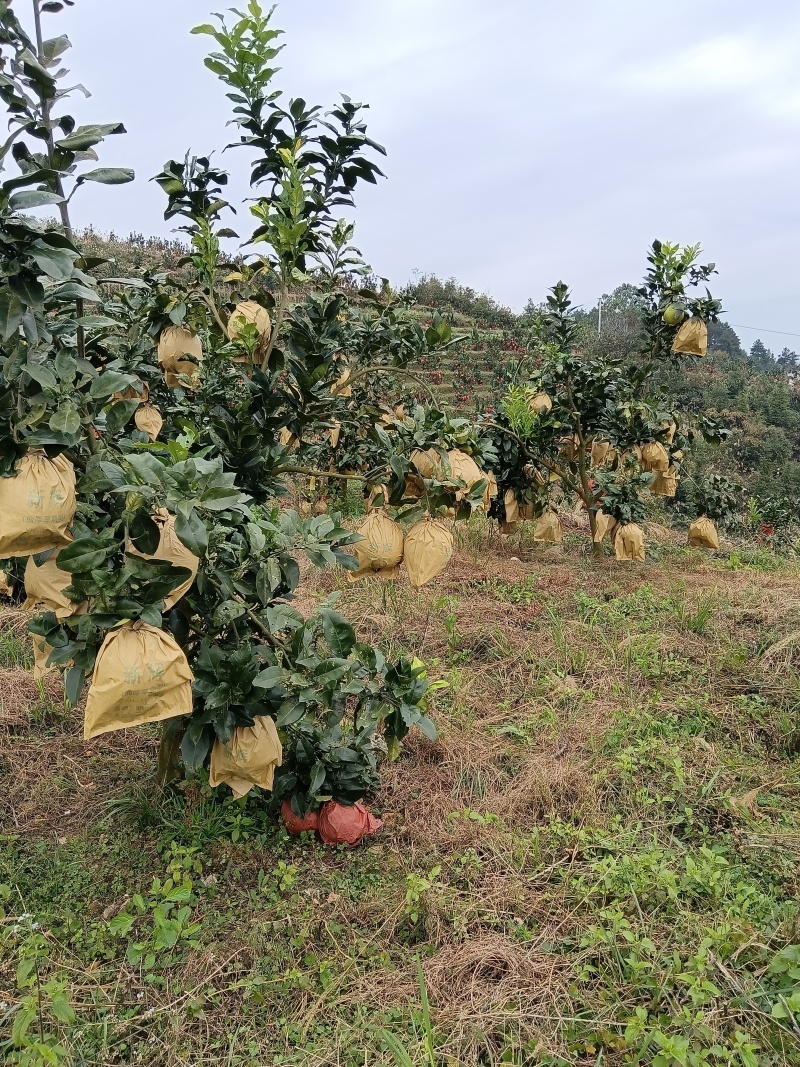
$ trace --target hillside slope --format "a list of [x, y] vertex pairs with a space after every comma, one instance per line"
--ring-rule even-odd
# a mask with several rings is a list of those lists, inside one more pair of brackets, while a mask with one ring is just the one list
[[[42, 1032], [61, 1042], [60, 1064], [375, 1066], [394, 1063], [383, 1030], [399, 1038], [414, 1065], [698, 1064], [767, 1067], [800, 1062], [798, 903], [800, 638], [800, 572], [764, 549], [703, 554], [656, 527], [649, 532], [649, 559], [642, 567], [592, 560], [577, 518], [562, 548], [541, 552], [523, 539], [501, 540], [479, 519], [468, 524], [450, 570], [418, 593], [405, 583], [349, 585], [333, 572], [312, 575], [304, 586], [300, 609], [336, 589], [363, 638], [424, 658], [432, 678], [446, 681], [432, 709], [441, 734], [435, 744], [415, 736], [397, 763], [385, 767], [374, 807], [386, 824], [379, 837], [354, 852], [289, 840], [259, 798], [225, 802], [195, 781], [159, 799], [150, 786], [158, 735], [145, 729], [82, 741], [80, 711], [63, 711], [55, 683], [39, 692], [24, 669], [29, 653], [16, 616], [3, 616], [0, 896], [3, 908], [0, 1013], [31, 1008], [29, 1040], [38, 1039], [37, 994], [42, 994]], [[415, 960], [419, 958], [431, 1007], [430, 1059]]]

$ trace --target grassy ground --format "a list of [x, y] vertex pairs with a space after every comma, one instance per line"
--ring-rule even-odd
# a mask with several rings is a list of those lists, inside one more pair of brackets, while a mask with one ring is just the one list
[[162, 798], [150, 786], [157, 740], [147, 729], [82, 742], [79, 712], [62, 709], [56, 683], [37, 688], [26, 672], [27, 645], [10, 613], [0, 636], [0, 916], [0, 1036], [8, 1063], [179, 1065], [441, 1065], [755, 1065], [800, 1064], [800, 933], [798, 927], [800, 643], [782, 640], [800, 628], [800, 573], [761, 549], [704, 555], [655, 530], [645, 566], [591, 560], [582, 533], [569, 533], [562, 552], [499, 539], [478, 522], [463, 533], [460, 551], [446, 574], [430, 587], [348, 585], [332, 574], [321, 574], [304, 592], [307, 604], [340, 586], [343, 607], [364, 637], [424, 658], [431, 676], [449, 683], [436, 697], [437, 743], [414, 738], [398, 762], [383, 769], [383, 789], [373, 802], [387, 826], [371, 844], [350, 852], [287, 839], [257, 799], [221, 802], [196, 781]]

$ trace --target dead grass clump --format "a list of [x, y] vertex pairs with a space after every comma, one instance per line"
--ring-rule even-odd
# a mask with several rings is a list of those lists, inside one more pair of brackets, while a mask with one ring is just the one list
[[646, 538], [659, 543], [680, 543], [684, 538], [684, 533], [670, 528], [662, 524], [655, 522], [649, 521], [645, 523], [644, 530]]
[[599, 810], [599, 803], [593, 777], [586, 766], [573, 761], [560, 760], [533, 753], [523, 761], [514, 775], [501, 791], [488, 798], [487, 808], [502, 818], [538, 822], [553, 815], [573, 819], [576, 814]]
[[429, 993], [439, 1012], [458, 1015], [466, 1011], [483, 1012], [535, 991], [541, 996], [552, 969], [552, 957], [542, 955], [529, 947], [513, 942], [501, 934], [490, 933], [466, 942], [444, 946], [422, 967]]
[[49, 676], [41, 682], [34, 681], [31, 673], [21, 668], [0, 669], [0, 727], [17, 728], [29, 724], [31, 706], [44, 699], [56, 702], [63, 702], [63, 685], [59, 675]]
[[760, 665], [763, 671], [779, 673], [791, 670], [797, 670], [800, 665], [800, 629], [789, 634], [773, 644], [761, 656]]
[[430, 743], [412, 735], [407, 740], [404, 758], [384, 768], [382, 798], [388, 814], [398, 822], [398, 832], [406, 840], [422, 846], [449, 850], [467, 847], [487, 829], [467, 820], [453, 819], [453, 815], [467, 808], [484, 809], [486, 798], [503, 790], [508, 775], [499, 763], [501, 744], [478, 734], [444, 730], [438, 742]]
[[30, 615], [18, 608], [8, 607], [3, 610], [0, 619], [0, 633], [11, 632], [18, 635], [27, 634]]

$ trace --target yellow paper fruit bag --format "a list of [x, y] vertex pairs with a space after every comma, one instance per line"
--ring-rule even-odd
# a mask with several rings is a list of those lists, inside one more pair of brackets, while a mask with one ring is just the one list
[[617, 561], [645, 562], [645, 544], [643, 531], [638, 524], [630, 523], [618, 526], [614, 535], [614, 544]]
[[372, 575], [385, 579], [395, 578], [404, 553], [403, 529], [380, 507], [369, 513], [356, 532], [361, 535], [362, 540], [347, 547], [356, 558], [359, 565], [357, 570], [348, 572], [348, 578], [352, 581]]
[[605, 441], [594, 440], [592, 444], [591, 453], [591, 466], [600, 466], [604, 464], [609, 456], [611, 449], [610, 443]]
[[424, 451], [420, 449], [413, 450], [410, 455], [410, 461], [422, 478], [431, 479], [441, 476], [442, 472], [442, 463], [440, 455], [432, 447]]
[[156, 441], [163, 426], [163, 419], [159, 411], [155, 406], [148, 404], [144, 404], [139, 407], [135, 413], [134, 419], [136, 427], [142, 432], [146, 433], [152, 442]]
[[333, 395], [344, 398], [350, 398], [352, 395], [352, 386], [349, 382], [352, 372], [350, 366], [346, 366], [339, 378], [335, 383], [332, 389]]
[[664, 445], [659, 442], [649, 442], [642, 446], [640, 462], [645, 471], [649, 471], [666, 472], [670, 465], [669, 455]]
[[537, 414], [541, 414], [552, 410], [553, 403], [548, 394], [541, 392], [533, 396], [528, 403], [529, 410]]
[[708, 350], [708, 328], [701, 318], [693, 317], [684, 321], [678, 331], [672, 344], [672, 351], [677, 355], [705, 355]]
[[131, 543], [128, 548], [129, 553], [146, 559], [166, 561], [177, 567], [188, 568], [191, 572], [189, 577], [179, 584], [164, 601], [164, 611], [169, 611], [190, 589], [197, 574], [200, 561], [180, 540], [175, 532], [175, 518], [165, 509], [158, 509], [152, 516], [160, 531], [159, 545], [152, 555], [141, 553]]
[[228, 336], [230, 340], [235, 340], [241, 333], [244, 327], [249, 324], [255, 324], [258, 333], [263, 336], [271, 333], [271, 321], [267, 310], [255, 301], [245, 301], [238, 304], [232, 313], [228, 325]]
[[617, 523], [613, 516], [606, 514], [602, 510], [598, 510], [595, 517], [595, 533], [593, 539], [595, 543], [601, 543], [607, 535], [611, 535], [613, 541], [614, 529]]
[[667, 497], [674, 497], [677, 491], [679, 481], [676, 467], [671, 465], [666, 472], [657, 472], [653, 482], [650, 487], [650, 491], [655, 495]]
[[83, 737], [88, 739], [113, 731], [192, 714], [192, 683], [194, 678], [184, 653], [169, 633], [139, 621], [126, 623], [108, 633], [98, 653], [86, 705]]
[[520, 511], [515, 489], [509, 488], [505, 493], [504, 497], [505, 515], [505, 521], [507, 525], [512, 525], [519, 521], [520, 517]]
[[27, 562], [24, 577], [25, 590], [27, 599], [23, 606], [25, 611], [48, 610], [53, 612], [58, 620], [62, 620], [74, 615], [84, 615], [89, 604], [70, 600], [63, 591], [72, 584], [72, 575], [57, 566], [59, 551], [55, 551], [42, 565], [37, 566], [32, 555]]
[[431, 518], [427, 518], [414, 525], [406, 536], [404, 560], [411, 584], [415, 588], [420, 588], [444, 570], [453, 555], [454, 545], [452, 532], [440, 522]]
[[171, 388], [182, 384], [180, 375], [194, 380], [198, 372], [198, 367], [203, 358], [202, 343], [200, 337], [184, 327], [172, 326], [161, 332], [158, 348], [158, 361], [165, 373], [166, 385]]
[[15, 476], [10, 478], [0, 478], [0, 559], [36, 554], [65, 546], [71, 539], [68, 530], [74, 519], [77, 506], [75, 491], [75, 472], [72, 464], [63, 454], [52, 460], [37, 452], [29, 452], [18, 461]]
[[149, 386], [141, 380], [137, 380], [137, 382], [124, 391], [114, 393], [112, 397], [113, 401], [135, 400], [140, 404], [147, 403], [149, 396]]
[[450, 465], [451, 474], [453, 479], [459, 479], [466, 483], [466, 488], [456, 492], [456, 499], [461, 500], [466, 496], [473, 485], [487, 477], [480, 469], [472, 457], [457, 449], [448, 452], [448, 461]]
[[715, 523], [706, 516], [701, 516], [690, 525], [688, 536], [688, 545], [696, 547], [701, 547], [716, 551], [719, 550], [720, 545], [718, 532]]
[[707, 354], [708, 344], [708, 327], [699, 317], [690, 317], [682, 323], [676, 335], [672, 348], [673, 353], [690, 355], [703, 356]]
[[484, 511], [488, 512], [491, 506], [492, 499], [496, 498], [498, 494], [498, 485], [496, 477], [493, 472], [486, 472], [483, 476], [488, 479], [486, 489], [485, 487], [482, 504]]
[[213, 788], [225, 783], [231, 788], [236, 799], [244, 798], [254, 786], [270, 791], [273, 786], [275, 770], [282, 764], [282, 747], [274, 721], [268, 716], [255, 716], [255, 727], [238, 727], [234, 729], [231, 741], [226, 743], [217, 738], [214, 744], [211, 757], [209, 781]]
[[32, 638], [34, 659], [33, 676], [34, 681], [41, 681], [54, 671], [58, 669], [55, 665], [48, 667], [47, 661], [53, 649], [47, 642], [45, 638], [34, 634]]
[[554, 511], [548, 511], [538, 520], [534, 529], [534, 541], [538, 542], [553, 543], [560, 543], [563, 537], [563, 531], [559, 517]]

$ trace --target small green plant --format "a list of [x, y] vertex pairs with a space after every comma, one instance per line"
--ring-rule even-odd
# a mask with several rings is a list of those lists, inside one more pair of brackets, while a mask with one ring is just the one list
[[13, 926], [12, 933], [20, 937], [16, 982], [19, 993], [18, 1004], [11, 1014], [11, 1030], [9, 1039], [0, 1042], [0, 1048], [8, 1056], [3, 1062], [20, 1067], [60, 1067], [69, 1063], [68, 1053], [53, 1027], [68, 1027], [75, 1022], [76, 1014], [69, 997], [69, 984], [63, 976], [55, 975], [43, 981], [40, 974], [40, 967], [48, 960], [50, 945], [32, 915], [22, 915]]
[[118, 937], [126, 937], [135, 929], [141, 939], [129, 942], [126, 949], [126, 958], [129, 964], [136, 966], [140, 964], [145, 972], [151, 975], [154, 982], [162, 981], [153, 973], [177, 963], [188, 950], [198, 948], [200, 924], [191, 921], [192, 908], [198, 902], [194, 887], [195, 880], [202, 872], [202, 865], [197, 855], [198, 849], [172, 845], [170, 852], [166, 879], [154, 878], [148, 895], [134, 894], [131, 900], [132, 911], [124, 910], [109, 921], [110, 933]]
[[415, 1033], [421, 1046], [421, 1059], [414, 1058], [397, 1036], [384, 1029], [380, 1031], [381, 1038], [393, 1057], [396, 1067], [437, 1067], [437, 1059], [428, 993], [419, 957], [416, 957], [416, 963], [421, 1007], [419, 1021], [414, 1023]]
[[681, 627], [697, 635], [705, 634], [713, 617], [718, 598], [718, 593], [716, 588], [703, 593], [699, 599], [694, 609], [690, 608], [683, 597], [677, 596], [674, 600], [676, 620]]
[[424, 916], [426, 911], [425, 896], [440, 884], [439, 880], [442, 870], [441, 865], [435, 865], [425, 877], [413, 871], [406, 876], [406, 886], [404, 906], [404, 914], [412, 926], [416, 926]]

